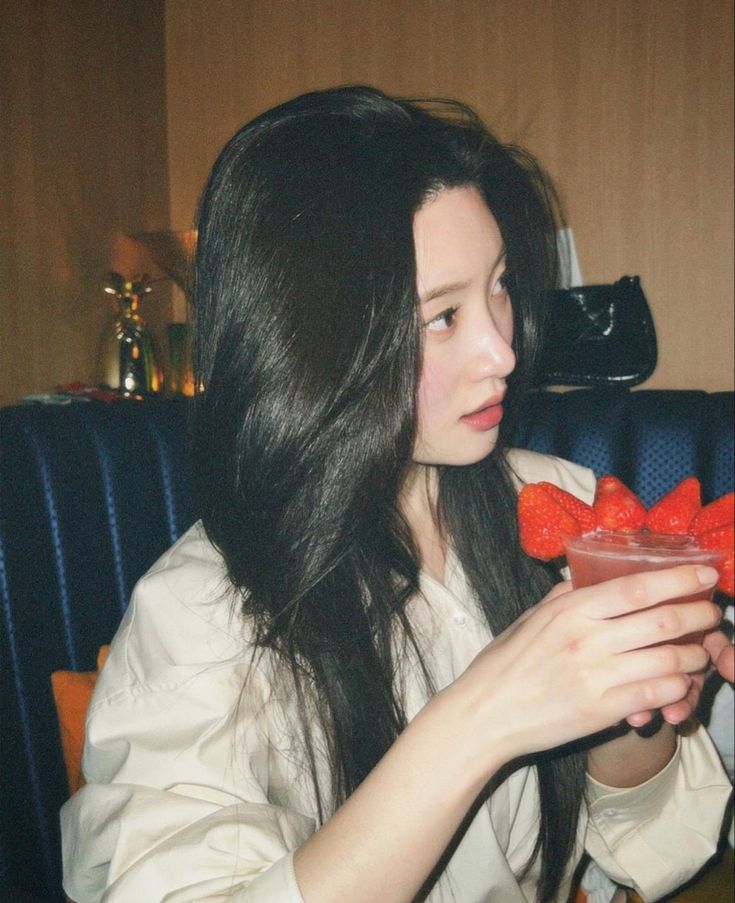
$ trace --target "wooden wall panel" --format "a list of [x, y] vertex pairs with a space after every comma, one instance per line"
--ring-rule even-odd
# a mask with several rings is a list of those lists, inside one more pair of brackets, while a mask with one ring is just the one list
[[[8, 403], [27, 393], [47, 391], [72, 380], [92, 381], [102, 325], [112, 309], [100, 286], [104, 273], [114, 267], [133, 271], [146, 263], [124, 239], [124, 233], [167, 228], [168, 217], [163, 0], [128, 0], [124, 3], [101, 3], [96, 0], [4, 0], [0, 17], [0, 111], [2, 135], [0, 151], [0, 403]], [[145, 306], [154, 327], [159, 330], [170, 317], [168, 291], [160, 291]]]
[[219, 149], [237, 127], [264, 109], [301, 91], [351, 82], [366, 82], [397, 94], [454, 96], [473, 104], [504, 139], [524, 143], [542, 159], [558, 185], [575, 234], [585, 281], [610, 281], [624, 274], [640, 274], [653, 308], [661, 345], [660, 364], [648, 387], [733, 389], [733, 78], [733, 12], [731, 0], [282, 0], [168, 0], [166, 7], [167, 98], [171, 219], [173, 228], [189, 227], [204, 179]]

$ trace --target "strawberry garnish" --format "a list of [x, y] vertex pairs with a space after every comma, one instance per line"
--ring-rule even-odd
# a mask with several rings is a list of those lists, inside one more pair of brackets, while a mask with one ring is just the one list
[[689, 477], [680, 482], [677, 486], [664, 496], [649, 510], [646, 520], [646, 526], [650, 531], [667, 534], [688, 534], [691, 523], [701, 510], [701, 488], [699, 480], [695, 477]]
[[690, 532], [695, 536], [713, 529], [735, 523], [735, 492], [730, 492], [702, 508], [695, 518], [690, 526]]
[[717, 586], [720, 590], [731, 598], [735, 596], [735, 555], [731, 553], [725, 557], [718, 569], [720, 576]]
[[634, 533], [642, 529], [646, 519], [646, 509], [636, 495], [617, 478], [611, 475], [605, 475], [598, 479], [593, 507], [597, 527], [604, 530], [622, 533]]
[[580, 525], [574, 517], [569, 513], [539, 484], [528, 484], [522, 488], [518, 498], [518, 514], [521, 546], [528, 555], [547, 562], [564, 554], [563, 536], [579, 536], [582, 531]]
[[597, 527], [593, 507], [572, 494], [549, 482], [542, 481], [537, 484], [543, 488], [568, 514], [572, 515], [580, 526], [582, 533], [591, 532]]
[[726, 526], [716, 528], [702, 533], [697, 537], [699, 545], [703, 548], [722, 552], [724, 556], [723, 560], [718, 566], [720, 577], [717, 585], [720, 590], [730, 596], [735, 596], [735, 525], [731, 524]]
[[564, 554], [564, 539], [599, 530], [615, 533], [687, 534], [695, 537], [700, 548], [722, 552], [722, 557], [717, 566], [719, 573], [718, 588], [730, 596], [735, 595], [735, 493], [730, 493], [702, 508], [699, 481], [693, 477], [685, 479], [655, 504], [648, 513], [639, 498], [615, 476], [606, 475], [598, 479], [593, 506], [549, 482], [524, 485], [518, 497], [518, 514], [521, 546], [527, 554], [547, 562]]

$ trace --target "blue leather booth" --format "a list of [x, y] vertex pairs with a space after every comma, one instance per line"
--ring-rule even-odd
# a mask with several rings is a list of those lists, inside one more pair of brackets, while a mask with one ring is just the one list
[[[158, 399], [150, 402], [81, 403], [65, 406], [18, 406], [0, 410], [0, 666], [3, 679], [0, 700], [0, 901], [63, 901], [60, 883], [58, 810], [66, 797], [66, 780], [49, 677], [55, 669], [94, 670], [98, 646], [111, 638], [136, 580], [195, 519], [187, 444], [188, 402]], [[733, 488], [733, 394], [688, 391], [585, 389], [561, 394], [541, 390], [530, 399], [515, 444], [556, 454], [592, 467], [599, 474], [612, 471], [634, 488], [648, 505], [689, 473], [700, 475], [706, 502]]]

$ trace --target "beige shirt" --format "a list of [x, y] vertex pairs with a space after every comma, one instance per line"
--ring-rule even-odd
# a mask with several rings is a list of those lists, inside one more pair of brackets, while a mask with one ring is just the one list
[[[83, 766], [88, 784], [65, 805], [61, 814], [66, 892], [78, 903], [148, 901], [240, 901], [244, 903], [302, 903], [292, 864], [292, 853], [316, 828], [313, 793], [291, 731], [295, 700], [274, 691], [273, 661], [266, 655], [252, 665], [246, 629], [228, 592], [224, 564], [199, 525], [193, 526], [138, 583], [99, 680], [89, 712]], [[731, 785], [703, 728], [680, 740], [676, 755], [661, 773], [638, 788], [619, 790], [588, 780], [588, 801], [580, 816], [577, 861], [585, 849], [614, 880], [636, 887], [645, 899], [654, 899], [686, 880], [713, 854]], [[535, 770], [523, 767], [501, 784], [474, 817], [429, 899], [433, 903], [522, 903], [533, 898], [537, 872], [517, 878], [533, 847], [539, 810]], [[492, 638], [455, 558], [449, 557], [443, 585], [424, 574], [411, 614], [425, 639], [427, 658], [439, 689], [456, 679]], [[594, 481], [590, 472], [561, 460], [525, 452], [512, 452], [514, 470], [526, 481], [550, 480], [583, 497], [589, 497]], [[421, 683], [409, 676], [405, 690], [407, 715], [413, 716], [427, 700]]]

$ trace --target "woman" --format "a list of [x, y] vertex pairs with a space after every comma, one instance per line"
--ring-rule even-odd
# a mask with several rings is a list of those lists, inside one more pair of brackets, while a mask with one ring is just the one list
[[[196, 443], [202, 519], [139, 583], [97, 688], [88, 723], [84, 789], [63, 811], [67, 891], [76, 901], [104, 900], [397, 901], [564, 900], [584, 848], [616, 879], [657, 895], [691, 875], [714, 850], [729, 785], [702, 730], [678, 741], [673, 726], [689, 716], [708, 655], [698, 644], [639, 648], [717, 625], [719, 612], [707, 601], [647, 612], [651, 604], [711, 587], [715, 572], [679, 569], [572, 592], [553, 569], [527, 558], [518, 548], [514, 497], [520, 480], [550, 479], [582, 496], [592, 491], [591, 473], [568, 463], [505, 449], [532, 360], [545, 291], [555, 283], [553, 195], [532, 159], [495, 141], [467, 109], [443, 103], [428, 110], [361, 87], [307, 94], [258, 117], [231, 140], [216, 163], [201, 203], [196, 269], [198, 373], [206, 388], [197, 406]], [[660, 708], [668, 723], [647, 739], [616, 724], [644, 724]]]

